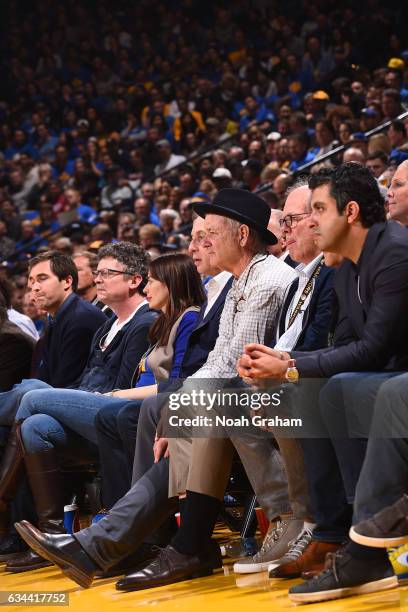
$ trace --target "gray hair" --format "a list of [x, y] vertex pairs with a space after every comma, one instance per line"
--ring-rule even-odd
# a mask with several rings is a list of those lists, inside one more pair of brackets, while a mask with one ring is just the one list
[[[294, 181], [294, 183], [290, 185], [287, 189], [285, 193], [285, 201], [291, 193], [297, 189], [303, 187], [309, 187], [308, 180], [308, 176], [304, 175], [302, 175]], [[310, 193], [310, 197], [308, 198], [307, 207], [310, 211], [311, 209], [311, 191]]]
[[[247, 249], [253, 254], [262, 253], [266, 253], [268, 245], [266, 241], [262, 237], [259, 232], [249, 226], [249, 237], [247, 245]], [[238, 230], [241, 225], [246, 224], [235, 219], [227, 217], [223, 217], [225, 225], [233, 236], [238, 236]]]
[[147, 281], [147, 277], [149, 264], [149, 255], [143, 248], [130, 242], [123, 242], [111, 243], [101, 247], [98, 253], [98, 263], [104, 258], [111, 257], [126, 266], [124, 272], [128, 272], [132, 274], [138, 274], [142, 277], [142, 281], [138, 288], [138, 292], [142, 294]]

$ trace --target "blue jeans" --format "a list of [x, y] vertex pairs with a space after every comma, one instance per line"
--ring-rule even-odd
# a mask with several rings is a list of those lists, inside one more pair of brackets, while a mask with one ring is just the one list
[[15, 416], [20, 404], [21, 400], [27, 392], [37, 389], [52, 389], [52, 387], [43, 381], [36, 379], [24, 379], [21, 383], [14, 386], [11, 390], [0, 393], [0, 426], [11, 426], [15, 420]]
[[109, 397], [84, 391], [65, 389], [41, 389], [31, 391], [25, 394], [16, 415], [16, 420], [24, 419], [21, 429], [22, 436], [26, 452], [32, 453], [56, 447], [58, 449], [65, 448], [69, 445], [72, 432], [96, 444], [97, 440], [94, 423], [95, 417], [101, 408], [108, 406], [117, 407], [118, 411], [132, 401], [130, 400]]

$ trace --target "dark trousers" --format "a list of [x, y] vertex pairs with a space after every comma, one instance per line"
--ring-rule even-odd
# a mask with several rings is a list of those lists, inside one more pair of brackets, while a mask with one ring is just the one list
[[408, 492], [408, 373], [391, 378], [382, 384], [376, 398], [372, 425], [365, 458], [357, 485], [355, 498], [353, 522], [354, 524], [371, 516], [385, 507], [394, 503], [404, 494]]
[[111, 508], [131, 488], [132, 468], [135, 449], [140, 409], [142, 402], [136, 401], [119, 409], [113, 405], [108, 405], [100, 410], [95, 417], [95, 425], [101, 465], [102, 487], [102, 498], [104, 507]]
[[303, 438], [302, 442], [310, 490], [310, 494], [317, 524], [313, 534], [314, 539], [323, 541], [340, 542], [347, 538], [352, 518], [352, 507], [357, 483], [366, 453], [367, 442], [373, 411], [375, 397], [380, 386], [390, 375], [383, 373], [344, 373], [332, 377], [321, 389], [318, 397], [312, 399], [318, 402], [321, 429], [320, 438]]
[[89, 555], [102, 569], [107, 569], [134, 552], [144, 542], [165, 543], [172, 531], [172, 520], [168, 521], [177, 508], [177, 499], [168, 499], [169, 465], [168, 458], [153, 464], [153, 446], [156, 429], [159, 420], [163, 398], [159, 396], [144, 400], [141, 407], [136, 442], [135, 459], [133, 469], [132, 487], [111, 509], [106, 517], [97, 523], [73, 535]]

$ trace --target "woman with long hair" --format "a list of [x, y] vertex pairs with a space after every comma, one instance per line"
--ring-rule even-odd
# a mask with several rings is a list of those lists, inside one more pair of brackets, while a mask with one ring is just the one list
[[[28, 401], [22, 401], [16, 416], [16, 421], [23, 421], [21, 427], [21, 441], [25, 451], [24, 457], [28, 479], [34, 497], [38, 518], [38, 526], [43, 532], [63, 533], [64, 485], [59, 468], [58, 457], [73, 451], [72, 442], [76, 441], [76, 454], [81, 454], [89, 442], [98, 445], [98, 437], [95, 425], [109, 423], [118, 437], [109, 441], [107, 452], [100, 451], [104, 489], [108, 491], [105, 504], [110, 505], [117, 495], [122, 496], [129, 489], [138, 416], [141, 400], [157, 393], [157, 383], [166, 379], [179, 377], [183, 358], [189, 337], [196, 324], [201, 305], [206, 300], [200, 277], [190, 257], [183, 254], [162, 255], [150, 263], [145, 294], [151, 308], [160, 312], [150, 331], [150, 348], [139, 364], [135, 364], [134, 387], [102, 395], [79, 391], [84, 401], [82, 411], [70, 411], [70, 406], [52, 401], [53, 389], [46, 390], [46, 395], [38, 394], [38, 399], [32, 394]], [[22, 571], [50, 564], [30, 551], [20, 561]]]

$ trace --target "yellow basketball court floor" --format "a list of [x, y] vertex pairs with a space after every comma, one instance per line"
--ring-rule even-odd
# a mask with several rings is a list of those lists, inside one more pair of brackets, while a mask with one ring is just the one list
[[[129, 593], [115, 591], [115, 578], [96, 580], [90, 589], [83, 589], [65, 577], [55, 566], [21, 574], [12, 574], [4, 572], [4, 565], [0, 566], [0, 589], [3, 602], [5, 591], [20, 592], [32, 591], [50, 593], [67, 593], [69, 602], [69, 606], [34, 606], [40, 610], [57, 610], [109, 612], [144, 609], [156, 612], [274, 612], [299, 608], [287, 598], [287, 588], [297, 581], [268, 580], [267, 572], [249, 575], [234, 575], [231, 563], [224, 566], [224, 572], [219, 572], [210, 577], [175, 584], [170, 586]], [[408, 587], [401, 586], [399, 588], [369, 595], [304, 606], [305, 612], [347, 611], [356, 612], [393, 612], [399, 610], [408, 610]], [[34, 609], [32, 604], [10, 606], [4, 603], [0, 606], [7, 610]]]

